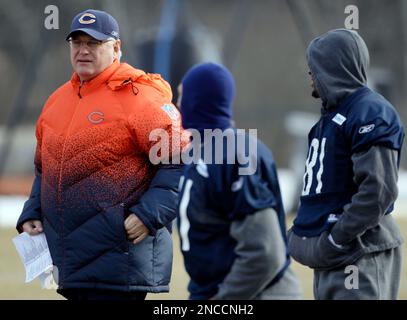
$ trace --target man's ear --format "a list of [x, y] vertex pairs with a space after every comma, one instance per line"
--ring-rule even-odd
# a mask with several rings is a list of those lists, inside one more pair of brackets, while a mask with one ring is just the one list
[[119, 58], [119, 53], [121, 49], [121, 40], [116, 40], [116, 41], [113, 48], [114, 48], [114, 56], [115, 58]]

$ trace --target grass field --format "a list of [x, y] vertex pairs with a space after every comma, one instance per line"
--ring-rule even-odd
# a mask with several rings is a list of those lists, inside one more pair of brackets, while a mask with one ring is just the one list
[[[24, 270], [23, 266], [11, 240], [16, 234], [15, 229], [0, 229], [0, 241], [1, 245], [0, 252], [0, 299], [62, 299], [55, 291], [41, 289], [39, 283], [36, 279], [32, 283], [24, 284]], [[160, 299], [164, 300], [171, 299], [187, 299], [188, 295], [187, 289], [188, 277], [184, 269], [182, 257], [179, 247], [178, 235], [173, 234], [174, 244], [174, 259], [172, 280], [170, 286], [171, 288], [170, 293], [160, 294], [149, 294], [146, 299]], [[293, 267], [300, 279], [305, 299], [313, 299], [312, 290], [312, 270], [293, 261]], [[399, 298], [407, 301], [407, 264], [404, 258], [401, 286]], [[400, 219], [398, 222], [403, 232], [404, 238], [407, 239], [407, 219]], [[407, 257], [407, 249], [404, 245], [404, 257]], [[289, 227], [292, 224], [288, 222]]]

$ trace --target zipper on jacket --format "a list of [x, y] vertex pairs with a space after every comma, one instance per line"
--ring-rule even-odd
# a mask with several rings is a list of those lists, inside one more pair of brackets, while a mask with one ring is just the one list
[[[127, 277], [127, 287], [130, 288], [130, 270], [131, 256], [129, 252], [130, 250], [130, 246], [128, 241], [127, 240], [127, 236], [125, 233], [125, 244], [124, 253], [127, 257], [126, 274], [127, 274], [126, 279]], [[126, 218], [126, 212], [127, 206], [125, 202], [121, 202], [119, 205], [123, 208], [123, 225]]]
[[80, 92], [83, 85], [83, 84], [82, 80], [79, 87], [78, 94], [79, 98], [82, 99], [81, 93]]
[[[123, 211], [123, 224], [124, 222], [128, 216], [126, 213], [127, 213], [127, 206], [125, 202], [122, 202], [118, 205], [124, 209], [122, 209]], [[129, 246], [126, 240], [126, 248], [124, 253], [127, 255], [129, 255]], [[127, 240], [127, 236], [125, 234], [125, 236]]]

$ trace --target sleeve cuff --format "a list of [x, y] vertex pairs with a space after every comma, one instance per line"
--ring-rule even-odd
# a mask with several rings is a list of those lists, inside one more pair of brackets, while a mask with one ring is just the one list
[[36, 216], [21, 216], [18, 221], [16, 225], [16, 228], [19, 233], [22, 233], [23, 231], [22, 225], [26, 222], [32, 220], [38, 220], [42, 222], [42, 221], [43, 220]]
[[145, 215], [141, 208], [141, 207], [136, 205], [136, 206], [133, 207], [129, 209], [131, 213], [136, 215], [150, 231], [150, 235], [155, 236], [157, 232], [157, 229], [156, 229], [148, 218], [146, 214]]
[[343, 233], [336, 223], [331, 231], [330, 235], [335, 244], [338, 245], [342, 246], [345, 245], [353, 239], [350, 239], [349, 241], [349, 236], [345, 233]]

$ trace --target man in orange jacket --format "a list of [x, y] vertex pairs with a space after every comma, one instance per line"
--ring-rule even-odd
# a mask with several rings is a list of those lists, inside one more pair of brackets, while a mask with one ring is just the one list
[[[155, 144], [149, 136], [154, 129], [165, 130], [172, 141], [170, 153], [174, 154], [187, 144], [187, 139], [181, 138], [182, 132], [179, 113], [171, 103], [172, 95], [169, 85], [158, 75], [146, 73], [120, 61], [120, 47], [119, 28], [115, 19], [104, 11], [87, 10], [74, 17], [67, 40], [70, 45], [71, 61], [74, 72], [71, 80], [56, 90], [46, 102], [36, 127], [37, 146], [35, 160], [36, 175], [31, 194], [17, 223], [17, 229], [34, 235], [45, 231], [54, 265], [58, 272], [58, 293], [69, 299], [144, 299], [147, 292], [165, 292], [169, 290], [172, 261], [171, 222], [175, 217], [178, 192], [177, 185], [182, 169], [181, 165], [153, 165], [149, 156], [150, 150]], [[161, 153], [161, 157], [170, 160], [171, 156]]]

